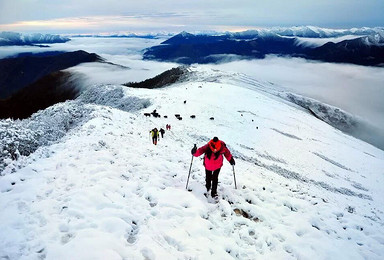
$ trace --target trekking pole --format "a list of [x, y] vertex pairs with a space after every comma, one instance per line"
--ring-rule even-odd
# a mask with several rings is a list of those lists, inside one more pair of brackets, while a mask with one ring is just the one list
[[237, 188], [235, 175], [234, 165], [232, 165], [233, 169], [234, 180], [235, 188], [236, 190]]
[[[187, 190], [190, 175], [191, 171], [191, 170], [193, 159], [194, 156], [192, 154], [191, 164], [190, 165], [188, 177], [186, 187]], [[194, 143], [194, 148], [198, 149], [197, 148], [196, 143], [195, 145]]]

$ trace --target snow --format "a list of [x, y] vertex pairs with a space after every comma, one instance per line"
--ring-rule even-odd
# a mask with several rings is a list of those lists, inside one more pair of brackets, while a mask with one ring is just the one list
[[364, 42], [368, 45], [383, 46], [384, 46], [384, 31], [381, 31], [376, 34], [370, 35], [366, 37], [365, 38], [363, 42]]
[[236, 36], [241, 37], [256, 37], [260, 36], [264, 37], [277, 35], [285, 37], [294, 37], [301, 41], [311, 45], [319, 45], [323, 42], [326, 43], [328, 38], [329, 41], [336, 42], [368, 35], [383, 34], [384, 28], [380, 27], [371, 28], [367, 27], [360, 28], [344, 29], [337, 29], [323, 28], [312, 26], [295, 26], [293, 27], [281, 27], [261, 28], [253, 30], [249, 30], [241, 32], [234, 32], [236, 33], [227, 32], [227, 34]]
[[9, 45], [19, 45], [28, 44], [30, 45], [35, 44], [39, 44], [63, 42], [69, 41], [70, 39], [66, 37], [58, 35], [44, 34], [39, 33], [27, 34], [23, 34], [15, 32], [9, 32], [3, 31], [1, 32], [0, 33], [0, 45], [4, 44]]
[[337, 43], [341, 42], [345, 40], [350, 40], [362, 37], [361, 35], [346, 35], [338, 37], [322, 38], [317, 38], [299, 37], [295, 38], [297, 46], [298, 45], [302, 45], [306, 47], [319, 47], [329, 42]]
[[168, 38], [164, 36], [157, 39], [146, 39], [124, 38], [115, 38], [79, 37], [68, 38], [71, 40], [69, 42], [46, 44], [50, 48], [44, 48], [37, 46], [1, 46], [0, 51], [0, 59], [5, 58], [10, 56], [14, 56], [20, 53], [26, 52], [37, 53], [42, 53], [48, 51], [72, 51], [83, 50], [92, 53], [94, 52], [103, 57], [106, 56], [116, 55], [117, 59], [121, 55], [126, 55], [137, 56], [145, 48], [160, 44], [163, 41]]
[[[114, 85], [99, 85], [86, 91], [76, 100], [59, 104], [38, 113], [27, 123], [2, 121], [28, 130], [40, 129], [41, 133], [59, 133], [56, 137], [40, 143], [40, 147], [27, 157], [20, 154], [17, 160], [9, 159], [0, 177], [0, 258], [5, 259], [279, 259], [382, 259], [384, 255], [384, 201], [383, 186], [384, 152], [362, 141], [346, 135], [314, 117], [300, 107], [267, 93], [235, 74], [213, 70], [203, 66], [189, 68], [193, 74], [190, 81], [176, 84], [160, 89], [135, 89]], [[219, 203], [213, 203], [204, 196], [204, 169], [201, 158], [194, 158], [188, 187], [191, 191], [185, 189], [192, 157], [190, 151], [195, 143], [200, 147], [216, 135], [224, 141], [236, 159], [235, 172], [238, 189], [234, 189], [234, 171], [226, 160], [219, 176]], [[164, 127], [168, 122], [173, 127], [156, 146], [151, 143], [149, 132], [154, 127]], [[145, 117], [142, 113], [154, 110], [166, 118]], [[62, 114], [64, 118], [58, 129], [49, 126], [59, 119]], [[76, 115], [82, 110], [86, 111], [78, 121]], [[173, 114], [180, 114], [184, 120], [177, 120]], [[61, 129], [65, 129], [67, 134], [61, 135]], [[74, 123], [66, 124], [70, 118]]]

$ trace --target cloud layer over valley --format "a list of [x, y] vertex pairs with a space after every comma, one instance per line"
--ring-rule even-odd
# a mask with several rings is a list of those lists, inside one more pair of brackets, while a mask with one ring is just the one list
[[[360, 66], [345, 64], [336, 64], [308, 61], [303, 59], [269, 56], [265, 59], [259, 60], [237, 60], [233, 55], [228, 57], [231, 62], [218, 64], [201, 65], [211, 68], [245, 74], [257, 80], [272, 83], [274, 88], [313, 98], [320, 101], [340, 108], [368, 122], [375, 127], [384, 131], [384, 105], [382, 101], [384, 97], [384, 69], [377, 67]], [[95, 52], [109, 63], [85, 63], [69, 69], [69, 71], [80, 73], [85, 76], [85, 81], [81, 82], [81, 86], [90, 86], [96, 84], [120, 84], [145, 80], [173, 67], [179, 64], [162, 62], [142, 60], [143, 49], [159, 44], [165, 38], [159, 39], [106, 38], [72, 38], [69, 42], [61, 44], [52, 44], [48, 51], [71, 51], [81, 49], [91, 53]], [[0, 57], [11, 55], [21, 52], [39, 52], [46, 51], [46, 48], [18, 46], [1, 47]]]

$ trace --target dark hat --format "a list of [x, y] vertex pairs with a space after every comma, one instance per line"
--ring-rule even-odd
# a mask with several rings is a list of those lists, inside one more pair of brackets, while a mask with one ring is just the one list
[[215, 142], [217, 142], [219, 140], [218, 137], [214, 137], [213, 140]]

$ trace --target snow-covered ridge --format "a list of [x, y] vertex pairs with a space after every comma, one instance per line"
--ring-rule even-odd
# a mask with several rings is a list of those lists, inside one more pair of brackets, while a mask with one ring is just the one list
[[180, 35], [185, 36], [190, 34], [197, 35], [205, 35], [214, 36], [225, 35], [230, 36], [234, 38], [254, 38], [258, 37], [279, 36], [291, 37], [308, 38], [337, 38], [345, 36], [360, 36], [373, 35], [384, 32], [384, 27], [372, 27], [374, 28], [366, 27], [359, 28], [341, 29], [336, 29], [324, 28], [313, 26], [296, 26], [292, 27], [280, 27], [262, 28], [249, 30], [238, 32], [229, 32], [207, 31], [181, 32]]
[[0, 46], [17, 45], [31, 45], [40, 44], [61, 43], [66, 42], [70, 40], [69, 38], [62, 36], [58, 35], [46, 34], [37, 33], [31, 34], [23, 34], [15, 32], [8, 32], [2, 31], [4, 32], [0, 32]]
[[384, 31], [384, 27], [377, 27], [371, 28], [367, 27], [344, 29], [332, 29], [313, 26], [297, 26], [293, 27], [276, 27], [255, 29], [238, 32], [203, 31], [188, 31], [190, 32], [183, 31], [179, 33], [171, 32], [162, 32], [144, 33], [120, 32], [89, 34], [68, 34], [67, 37], [111, 37], [146, 38], [169, 37], [179, 34], [184, 37], [191, 35], [205, 35], [214, 36], [225, 35], [237, 38], [249, 38], [273, 36], [299, 37], [302, 38], [337, 38], [345, 36], [359, 36], [374, 35], [378, 33], [382, 33]]
[[[50, 145], [58, 141], [70, 131], [83, 124], [93, 118], [94, 107], [88, 104], [94, 104], [108, 106], [126, 111], [136, 111], [149, 106], [151, 102], [147, 99], [142, 99], [135, 97], [125, 96], [122, 87], [101, 86], [96, 85], [84, 91], [81, 94], [76, 100], [57, 104], [34, 114], [29, 118], [24, 120], [0, 120], [0, 159], [0, 173], [8, 166], [13, 164], [13, 160], [30, 155], [37, 149], [42, 146]], [[1, 174], [6, 174], [6, 171]]]
[[176, 33], [169, 32], [163, 31], [150, 32], [146, 33], [142, 33], [127, 31], [111, 31], [111, 32], [89, 33], [84, 33], [80, 34], [76, 33], [72, 33], [62, 34], [63, 36], [71, 38], [83, 38], [81, 37], [88, 38], [145, 38], [149, 39], [166, 38], [170, 37], [175, 35]]
[[[383, 183], [384, 152], [368, 144], [344, 134], [301, 109], [263, 91], [264, 83], [247, 80], [233, 73], [192, 68], [192, 76], [189, 81], [157, 89], [136, 89], [110, 85], [92, 88], [82, 101], [71, 101], [55, 105], [54, 115], [66, 117], [73, 111], [73, 106], [90, 109], [91, 115], [69, 130], [60, 141], [38, 149], [27, 158], [22, 156], [8, 165], [0, 178], [0, 230], [6, 235], [0, 236], [0, 257], [6, 259], [139, 259], [236, 259], [243, 260], [266, 259], [382, 259], [384, 242]], [[205, 174], [201, 158], [191, 159], [190, 150], [195, 142], [200, 147], [217, 134], [225, 143], [237, 161], [233, 169], [226, 160], [219, 177], [219, 203], [213, 204], [203, 195]], [[173, 126], [155, 146], [151, 143], [148, 131], [154, 127], [163, 127], [168, 123]], [[155, 110], [169, 118], [145, 117], [142, 113]], [[123, 110], [127, 105], [124, 100], [137, 104], [133, 109]], [[189, 191], [185, 188], [189, 169], [190, 167]], [[174, 118], [175, 113], [180, 113], [184, 120]], [[235, 170], [238, 190], [234, 187]], [[48, 109], [36, 115], [49, 114]], [[42, 118], [35, 118], [37, 125]]]
[[384, 135], [381, 129], [374, 126], [357, 116], [351, 114], [337, 107], [321, 102], [317, 100], [289, 92], [279, 88], [279, 86], [269, 84], [264, 82], [260, 82], [246, 75], [239, 73], [230, 73], [221, 71], [207, 72], [196, 67], [190, 67], [190, 77], [195, 80], [198, 79], [210, 82], [224, 82], [229, 80], [235, 84], [239, 84], [244, 87], [261, 91], [283, 99], [303, 108], [309, 113], [333, 127], [382, 149], [384, 149]]
[[[384, 27], [379, 27], [371, 28], [367, 27], [346, 29], [331, 29], [312, 26], [298, 26], [294, 27], [282, 27], [262, 28], [253, 30], [249, 30], [241, 32], [227, 32], [223, 33], [213, 32], [196, 32], [195, 35], [225, 35], [237, 39], [250, 39], [266, 37], [294, 37], [299, 44], [304, 44], [310, 46], [320, 46], [328, 42], [332, 42], [336, 43], [344, 40], [348, 40], [363, 37], [364, 44], [373, 45], [382, 45], [383, 43]], [[185, 37], [190, 34], [183, 32], [179, 34]]]
[[320, 102], [316, 100], [291, 93], [280, 93], [279, 96], [309, 110], [314, 116], [334, 127], [342, 131], [355, 137], [365, 141], [379, 148], [384, 150], [384, 135], [381, 129], [373, 126], [359, 117], [353, 115], [336, 107]]
[[261, 36], [276, 35], [294, 37], [317, 38], [332, 38], [345, 36], [350, 35], [361, 36], [372, 35], [384, 32], [384, 27], [367, 28], [369, 27], [346, 29], [330, 29], [311, 26], [299, 26], [295, 27], [286, 28], [282, 27], [264, 28], [254, 30], [250, 30], [242, 32], [230, 33], [226, 33], [237, 37], [241, 37], [248, 36], [246, 37]]
[[380, 31], [375, 34], [370, 35], [365, 37], [364, 40], [367, 45], [371, 45], [382, 46], [384, 45], [384, 31]]

